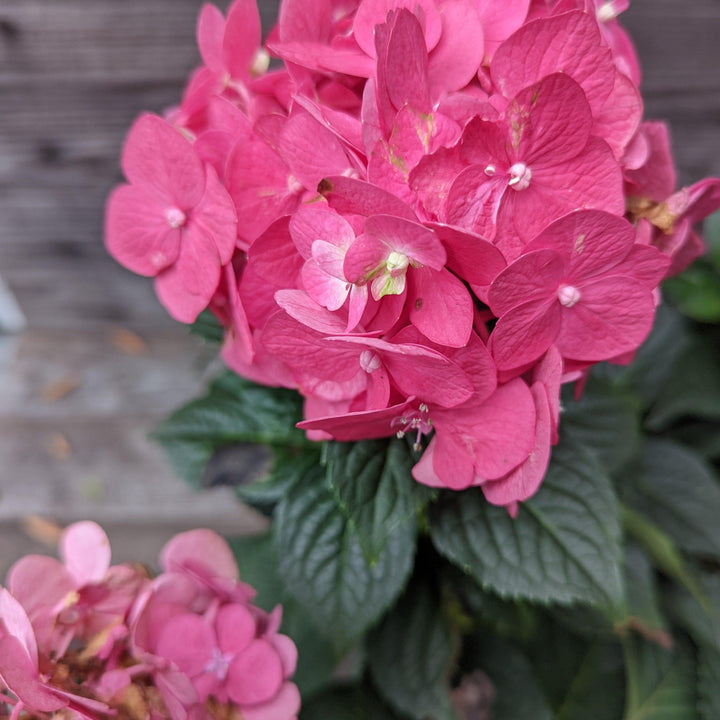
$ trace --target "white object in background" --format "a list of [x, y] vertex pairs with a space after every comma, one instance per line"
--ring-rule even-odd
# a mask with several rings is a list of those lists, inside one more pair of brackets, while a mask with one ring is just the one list
[[7, 286], [0, 277], [0, 334], [11, 333], [20, 333], [26, 326], [26, 320], [24, 315], [17, 302]]

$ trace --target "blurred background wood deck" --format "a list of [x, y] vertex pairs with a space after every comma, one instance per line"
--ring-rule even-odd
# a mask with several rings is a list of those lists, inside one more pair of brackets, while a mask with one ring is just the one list
[[[195, 18], [202, 0], [0, 0], [0, 275], [12, 289], [29, 321], [23, 336], [0, 339], [0, 579], [12, 558], [39, 547], [23, 529], [22, 518], [33, 513], [65, 523], [86, 516], [108, 525], [118, 561], [134, 557], [151, 562], [162, 542], [178, 529], [207, 524], [226, 532], [245, 532], [260, 528], [259, 520], [232, 501], [227, 488], [196, 495], [175, 478], [158, 449], [147, 440], [147, 433], [169, 410], [201, 391], [210, 357], [197, 340], [168, 318], [154, 297], [151, 282], [123, 270], [106, 256], [102, 243], [103, 201], [109, 189], [120, 180], [118, 157], [123, 136], [135, 116], [144, 109], [158, 112], [178, 101], [184, 81], [198, 60], [194, 39]], [[669, 120], [682, 183], [720, 173], [720, 0], [635, 0], [623, 18], [638, 46], [645, 73], [643, 85], [647, 117]], [[261, 3], [266, 29], [275, 15], [276, 2]]]

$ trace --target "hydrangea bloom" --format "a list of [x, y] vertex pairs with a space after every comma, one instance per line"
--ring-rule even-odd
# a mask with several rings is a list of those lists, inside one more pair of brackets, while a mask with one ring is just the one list
[[104, 531], [93, 522], [81, 522], [66, 528], [59, 543], [63, 562], [35, 554], [20, 559], [10, 570], [6, 589], [0, 587], [0, 717], [15, 719], [62, 711], [62, 718], [96, 720], [110, 716], [159, 720], [206, 720], [235, 713], [250, 720], [295, 720], [301, 704], [297, 688], [290, 680], [298, 660], [293, 641], [278, 632], [282, 613], [279, 606], [269, 615], [253, 604], [254, 589], [240, 581], [235, 560], [226, 542], [211, 530], [196, 530], [176, 536], [164, 548], [161, 558], [164, 572], [152, 581], [142, 569], [128, 565], [110, 566], [110, 545]]
[[[129, 184], [116, 191], [108, 204], [107, 245], [115, 257], [135, 272], [155, 276], [159, 296], [174, 316], [189, 323], [207, 306], [227, 327], [222, 358], [235, 371], [259, 383], [297, 388], [305, 398], [304, 428], [312, 439], [352, 440], [412, 433], [419, 458], [412, 475], [424, 484], [455, 489], [481, 485], [488, 501], [514, 510], [539, 488], [558, 434], [560, 385], [581, 378], [597, 361], [627, 362], [651, 329], [661, 279], [682, 269], [703, 251], [696, 225], [720, 205], [720, 180], [708, 179], [678, 190], [666, 126], [643, 119], [639, 64], [631, 42], [618, 20], [628, 0], [353, 0], [347, 3], [282, 0], [278, 23], [261, 45], [257, 8], [248, 0], [235, 0], [226, 14], [206, 5], [197, 32], [203, 64], [191, 78], [181, 104], [163, 119], [145, 115], [130, 133], [123, 161]], [[219, 616], [202, 629], [204, 654], [229, 655], [217, 642]], [[285, 63], [267, 66], [268, 54]]]

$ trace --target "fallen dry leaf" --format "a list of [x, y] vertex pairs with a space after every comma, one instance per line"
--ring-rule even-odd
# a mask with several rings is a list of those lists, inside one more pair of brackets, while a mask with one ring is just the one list
[[71, 375], [67, 375], [57, 380], [48, 383], [41, 389], [41, 396], [43, 400], [49, 403], [55, 402], [69, 395], [80, 387], [81, 383], [77, 377]]
[[61, 526], [54, 522], [36, 515], [30, 515], [22, 518], [22, 526], [23, 530], [28, 537], [48, 547], [53, 548], [57, 546], [60, 536], [63, 530]]
[[133, 356], [138, 356], [146, 354], [148, 347], [145, 340], [135, 333], [125, 328], [116, 328], [111, 335], [111, 342], [116, 348], [128, 355]]
[[72, 449], [70, 444], [66, 437], [61, 432], [54, 432], [48, 437], [47, 444], [47, 448], [52, 457], [58, 460], [67, 460], [72, 454]]

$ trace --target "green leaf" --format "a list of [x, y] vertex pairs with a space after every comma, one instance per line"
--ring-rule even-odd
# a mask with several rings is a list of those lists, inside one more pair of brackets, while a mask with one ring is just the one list
[[219, 344], [223, 341], [224, 335], [224, 329], [222, 325], [215, 315], [210, 310], [203, 310], [194, 323], [189, 326], [190, 333], [199, 336], [208, 343]]
[[669, 433], [670, 437], [680, 443], [688, 446], [708, 460], [714, 461], [720, 459], [720, 422], [716, 422], [684, 420], [681, 424], [671, 429]]
[[405, 440], [388, 440], [347, 443], [332, 442], [327, 447], [326, 462], [328, 482], [342, 510], [356, 534], [368, 562], [376, 562], [389, 536], [399, 528], [414, 523], [418, 512], [426, 505], [435, 494], [433, 490], [418, 483], [411, 477], [411, 470], [416, 461]]
[[320, 629], [340, 647], [345, 647], [375, 622], [400, 594], [411, 572], [415, 553], [416, 529], [414, 524], [398, 527], [388, 538], [385, 548], [374, 564], [368, 565], [356, 536], [326, 485], [323, 468], [315, 467], [292, 487], [279, 504], [275, 512], [274, 533], [281, 574], [288, 589], [306, 609]]
[[611, 473], [628, 461], [636, 451], [639, 443], [640, 414], [640, 399], [625, 389], [605, 380], [591, 378], [580, 399], [575, 400], [567, 393], [563, 401], [563, 413], [560, 428], [561, 438], [577, 444], [583, 445], [597, 454], [604, 467]]
[[624, 640], [627, 680], [625, 720], [697, 720], [695, 703], [695, 680], [692, 663], [682, 648], [675, 651], [660, 648], [632, 635]]
[[698, 652], [698, 709], [701, 720], [717, 720], [720, 716], [720, 651], [712, 648], [701, 647]]
[[646, 426], [653, 431], [662, 430], [680, 418], [688, 416], [710, 419], [720, 419], [720, 366], [717, 349], [710, 343], [696, 336], [674, 364], [672, 373], [665, 383], [646, 420]]
[[663, 289], [673, 302], [684, 315], [701, 322], [714, 323], [720, 322], [720, 278], [716, 269], [708, 262], [700, 260], [687, 269], [681, 274], [667, 280], [663, 283]]
[[161, 444], [176, 472], [190, 484], [200, 485], [207, 465], [216, 450], [229, 445], [240, 443], [291, 445], [300, 447], [310, 445], [302, 432], [294, 427], [302, 415], [301, 398], [296, 392], [284, 389], [261, 387], [240, 378], [227, 370], [211, 383], [208, 393], [175, 411], [155, 429], [151, 436]]
[[665, 619], [661, 612], [655, 571], [643, 551], [636, 544], [632, 543], [625, 550], [625, 575], [626, 603], [623, 617], [616, 619], [615, 630], [621, 634], [628, 631], [637, 632], [649, 641], [654, 642], [663, 647], [672, 647], [672, 638], [667, 629]]
[[300, 720], [370, 720], [397, 720], [397, 716], [385, 706], [372, 688], [365, 686], [340, 686], [330, 688], [314, 698], [308, 703], [303, 705], [300, 715]]
[[624, 698], [623, 657], [617, 644], [597, 644], [591, 646], [576, 669], [575, 674], [565, 693], [554, 720], [618, 720], [622, 714]]
[[278, 570], [277, 557], [270, 532], [262, 535], [230, 539], [230, 543], [237, 559], [242, 580], [251, 584], [258, 592], [254, 602], [269, 613], [277, 604], [283, 605], [283, 618], [281, 632], [291, 637], [298, 648], [298, 665], [293, 680], [298, 686], [303, 696], [311, 694], [328, 682], [341, 657], [327, 638], [315, 631], [307, 613], [286, 591]]
[[674, 586], [667, 589], [664, 596], [664, 604], [669, 614], [679, 625], [685, 629], [698, 646], [713, 648], [720, 653], [720, 577], [716, 574], [698, 573], [698, 581], [700, 589], [700, 597], [693, 595], [683, 588]]
[[550, 706], [539, 685], [532, 667], [527, 658], [514, 646], [490, 634], [470, 636], [465, 641], [464, 652], [466, 656], [465, 664], [472, 668], [482, 670], [490, 679], [495, 691], [495, 696], [490, 716], [495, 720], [551, 720], [552, 716]]
[[710, 469], [698, 455], [668, 440], [647, 440], [644, 444], [640, 458], [623, 472], [618, 485], [622, 492], [624, 502], [647, 518], [674, 540], [680, 548], [689, 552], [720, 558], [720, 486]]
[[709, 256], [718, 271], [720, 272], [720, 212], [716, 212], [705, 221], [705, 236], [709, 249]]
[[649, 336], [637, 352], [631, 364], [621, 376], [621, 381], [641, 397], [645, 406], [650, 406], [665, 390], [666, 382], [672, 378], [676, 361], [686, 351], [689, 341], [688, 321], [675, 310], [666, 305], [661, 305], [657, 310], [653, 328]]
[[454, 645], [449, 623], [432, 588], [424, 583], [411, 586], [395, 607], [368, 636], [368, 655], [371, 677], [379, 692], [393, 708], [418, 720], [431, 717], [435, 720], [451, 720], [455, 718], [451, 705], [449, 684]]
[[483, 586], [504, 597], [524, 598], [544, 602], [570, 603], [580, 600], [599, 605], [617, 605], [622, 595], [620, 560], [620, 528], [617, 502], [610, 482], [595, 458], [589, 451], [565, 444], [557, 447], [541, 490], [529, 502], [521, 504], [517, 519], [512, 519], [504, 509], [495, 507], [485, 501], [480, 491], [447, 494], [431, 516], [431, 537], [439, 552], [475, 578]]

